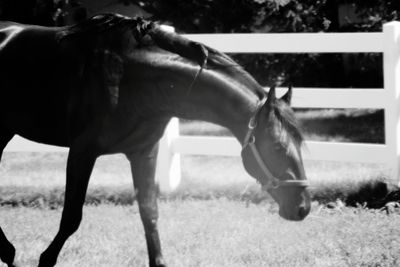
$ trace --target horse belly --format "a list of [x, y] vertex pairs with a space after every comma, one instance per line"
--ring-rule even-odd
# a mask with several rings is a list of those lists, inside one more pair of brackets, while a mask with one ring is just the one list
[[[9, 72], [7, 76], [3, 76], [4, 72], [0, 76], [0, 119], [3, 125], [15, 133], [31, 140], [43, 143], [57, 145], [66, 145], [67, 136], [66, 133], [66, 108], [65, 94], [58, 90], [57, 86], [51, 86], [49, 82], [38, 78], [41, 76], [33, 77], [17, 77]], [[48, 80], [52, 80], [49, 76]]]
[[12, 132], [32, 141], [51, 145], [64, 146], [68, 146], [67, 130], [65, 126], [57, 122], [63, 120], [60, 118], [55, 118], [54, 113], [50, 116], [47, 114], [42, 114], [37, 113], [33, 116], [30, 114], [23, 112], [16, 111], [12, 111], [2, 116], [1, 121], [4, 126]]

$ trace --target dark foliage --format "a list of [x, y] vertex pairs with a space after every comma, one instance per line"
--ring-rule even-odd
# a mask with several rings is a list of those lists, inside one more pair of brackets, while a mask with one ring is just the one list
[[[167, 24], [173, 24], [178, 32], [193, 33], [208, 33], [221, 32], [225, 33], [244, 32], [315, 32], [368, 31], [381, 31], [382, 23], [398, 19], [400, 10], [400, 1], [346, 0], [273, 0], [207, 0], [203, 1], [195, 0], [118, 0], [125, 5], [135, 4], [141, 7], [152, 15], [154, 19]], [[319, 54], [283, 55], [271, 54], [265, 55], [254, 54], [233, 56], [241, 64], [264, 85], [281, 84], [293, 84], [297, 86], [349, 87], [378, 88], [383, 86], [382, 77], [382, 66], [381, 55], [374, 54], [341, 55]], [[43, 25], [64, 25], [79, 22], [86, 18], [86, 10], [82, 3], [76, 0], [0, 0], [0, 19]], [[344, 3], [355, 11], [357, 15], [356, 20], [345, 23], [339, 21], [339, 7]]]
[[[380, 31], [382, 23], [398, 19], [400, 15], [400, 2], [393, 0], [299, 0], [210, 0], [202, 1], [194, 0], [190, 1], [184, 0], [119, 0], [125, 4], [135, 4], [141, 7], [163, 23], [172, 23], [180, 31], [197, 33], [203, 32], [310, 32], [329, 31], [333, 32], [344, 31]], [[346, 5], [354, 10], [357, 14], [357, 19], [353, 21], [348, 17], [348, 23], [340, 22], [338, 16], [339, 5]]]
[[[356, 207], [361, 205], [370, 208], [379, 209], [385, 206], [388, 202], [386, 198], [390, 192], [387, 183], [380, 181], [375, 181], [377, 182], [368, 183], [361, 186], [358, 191], [350, 193], [347, 197], [345, 201], [346, 201], [346, 205]], [[397, 199], [398, 202], [400, 199]]]
[[382, 55], [371, 53], [369, 54], [348, 54], [344, 55], [340, 54], [233, 54], [232, 57], [241, 65], [254, 76], [259, 83], [265, 86], [273, 84], [292, 84], [297, 87], [346, 88], [383, 88], [383, 82]]
[[77, 0], [0, 0], [0, 20], [6, 20], [29, 24], [33, 24], [45, 26], [62, 26], [79, 22], [86, 19], [86, 10], [82, 3]]
[[349, 30], [358, 31], [381, 31], [384, 23], [400, 19], [400, 1], [394, 0], [355, 0], [351, 2], [353, 2], [356, 8], [359, 15], [362, 19], [362, 21], [358, 23], [354, 23], [353, 25], [349, 25]]
[[52, 17], [55, 7], [53, 0], [44, 0], [40, 1], [36, 0], [0, 0], [0, 19], [14, 21], [22, 23], [43, 25], [50, 26], [54, 24], [54, 21]]
[[[210, 0], [206, 1], [166, 0], [122, 0], [126, 4], [137, 4], [153, 15], [153, 18], [167, 24], [173, 24], [178, 32], [193, 33], [206, 33], [263, 32], [316, 32], [369, 31], [380, 31], [382, 23], [399, 18], [400, 1], [326, 0], [277, 0], [273, 1], [261, 0]], [[381, 54], [337, 55], [323, 54], [281, 55], [245, 55], [233, 56], [242, 65], [264, 85], [281, 84], [293, 84], [297, 86], [306, 86], [379, 88], [383, 86], [382, 77], [382, 67]], [[349, 20], [345, 23], [339, 20], [339, 7], [344, 4], [356, 12], [357, 18], [353, 21]]]
[[165, 0], [161, 1], [143, 0], [121, 0], [126, 4], [132, 3], [138, 5], [151, 14], [156, 19], [166, 23], [170, 22], [174, 24], [178, 30], [188, 33], [211, 32], [257, 32], [255, 31], [286, 32], [317, 31], [326, 29], [329, 24], [325, 17], [326, 5], [327, 0], [323, 0], [317, 1], [313, 0], [301, 1], [297, 0], [287, 1], [243, 0], [211, 0], [205, 1]]

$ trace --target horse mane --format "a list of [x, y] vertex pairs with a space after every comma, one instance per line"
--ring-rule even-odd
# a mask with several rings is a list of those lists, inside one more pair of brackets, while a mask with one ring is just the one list
[[272, 109], [274, 117], [279, 124], [281, 125], [281, 129], [283, 132], [281, 141], [287, 143], [287, 138], [284, 136], [290, 135], [297, 146], [301, 146], [304, 142], [304, 137], [300, 126], [297, 120], [293, 111], [290, 106], [285, 103], [281, 100], [279, 101], [275, 101], [272, 105]]
[[265, 93], [264, 89], [259, 84], [246, 70], [229, 56], [228, 55], [217, 50], [209, 47], [207, 47], [209, 54], [209, 58], [208, 62], [207, 69], [215, 70], [219, 70], [223, 71], [228, 72], [232, 75], [240, 74], [247, 82], [253, 85], [253, 87], [257, 89], [256, 93], [258, 94], [260, 98], [264, 97]]
[[108, 13], [101, 14], [95, 15], [88, 19], [84, 21], [74, 25], [65, 27], [61, 29], [58, 33], [57, 39], [60, 40], [67, 38], [74, 37], [78, 37], [92, 35], [100, 34], [109, 30], [114, 29], [117, 27], [135, 27], [143, 21], [141, 18], [137, 17], [132, 18], [118, 14]]
[[236, 76], [240, 75], [248, 84], [251, 84], [251, 88], [255, 89], [258, 96], [262, 98], [265, 93], [262, 88], [254, 79], [251, 75], [247, 72], [229, 56], [219, 51], [198, 42], [193, 41], [181, 36], [181, 35], [163, 30], [157, 23], [148, 23], [145, 31], [151, 38], [156, 46], [160, 48], [178, 55], [190, 61], [197, 63], [201, 67], [195, 78], [201, 73], [203, 69], [208, 69], [226, 72], [232, 76]]

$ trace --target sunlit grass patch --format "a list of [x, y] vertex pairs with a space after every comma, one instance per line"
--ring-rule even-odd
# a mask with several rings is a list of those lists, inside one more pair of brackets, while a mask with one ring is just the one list
[[[183, 200], [175, 201], [161, 201], [159, 227], [165, 257], [170, 266], [238, 266], [319, 266], [398, 266], [400, 259], [400, 232], [398, 228], [400, 217], [398, 213], [387, 215], [383, 212], [359, 208], [342, 208], [335, 211], [316, 205], [310, 215], [303, 222], [291, 222], [281, 219], [277, 214], [276, 206], [268, 203], [246, 206], [243, 202], [224, 200], [205, 201]], [[147, 255], [143, 230], [136, 205], [127, 207], [119, 206], [101, 205], [99, 206], [85, 206], [83, 220], [80, 228], [66, 244], [60, 255], [58, 266], [147, 266]], [[22, 266], [34, 266], [42, 250], [46, 247], [57, 231], [61, 210], [0, 207], [0, 223], [17, 248], [17, 258]]]

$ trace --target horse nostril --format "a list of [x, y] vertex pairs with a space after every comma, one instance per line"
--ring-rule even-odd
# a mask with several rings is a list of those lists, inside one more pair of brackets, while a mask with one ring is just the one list
[[307, 209], [303, 207], [299, 207], [298, 214], [298, 218], [301, 220], [305, 218], [308, 214], [309, 213], [309, 209]]
[[299, 218], [303, 218], [305, 213], [305, 209], [302, 207], [299, 208], [298, 216], [299, 214]]

